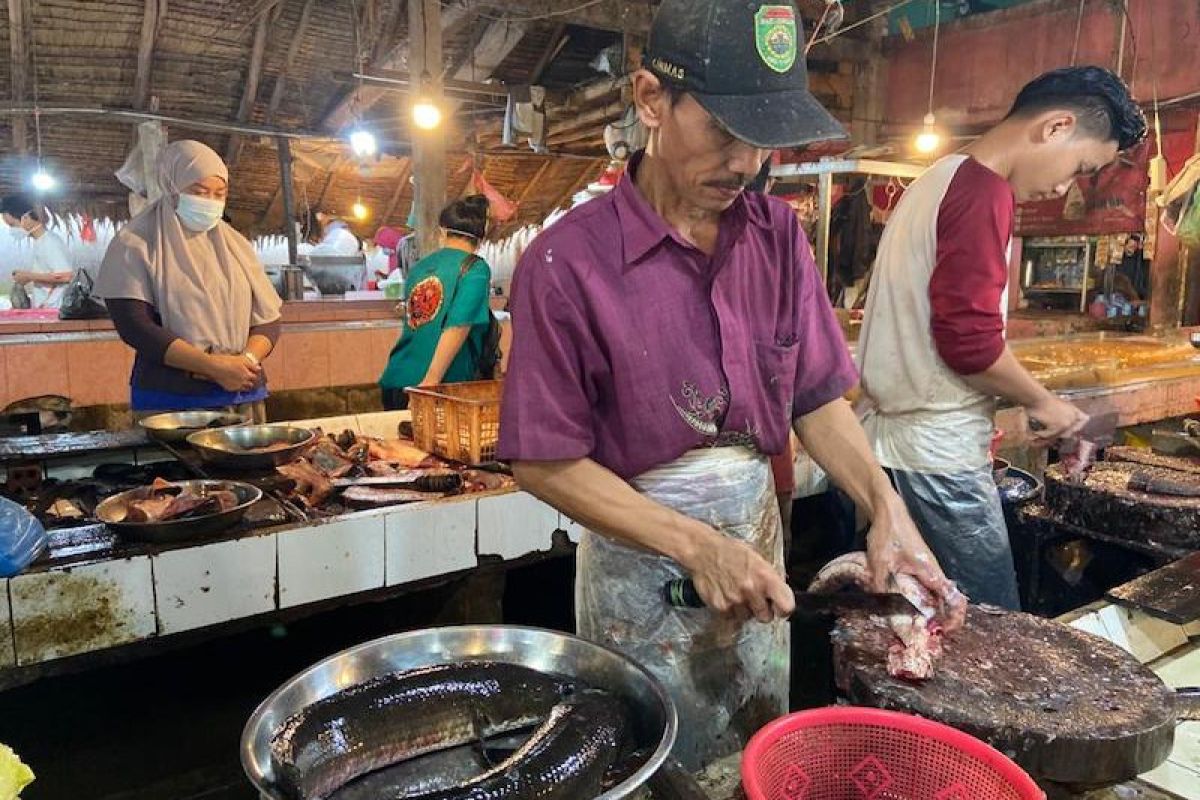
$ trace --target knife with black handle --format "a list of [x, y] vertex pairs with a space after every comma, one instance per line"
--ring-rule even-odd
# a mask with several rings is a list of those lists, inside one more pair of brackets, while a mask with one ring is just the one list
[[[904, 595], [893, 593], [870, 593], [858, 591], [845, 591], [827, 594], [804, 592], [795, 593], [795, 613], [813, 615], [837, 615], [850, 612], [863, 612], [883, 615], [920, 613]], [[706, 607], [691, 578], [681, 578], [666, 582], [662, 588], [663, 598], [668, 605], [678, 608], [698, 609]]]

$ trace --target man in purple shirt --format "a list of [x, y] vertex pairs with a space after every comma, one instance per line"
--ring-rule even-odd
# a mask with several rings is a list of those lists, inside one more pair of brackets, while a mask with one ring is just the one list
[[[514, 337], [502, 411], [500, 457], [511, 460], [520, 485], [587, 527], [577, 555], [576, 615], [579, 635], [614, 646], [642, 663], [669, 687], [682, 721], [675, 755], [693, 769], [740, 748], [759, 726], [787, 710], [787, 617], [795, 599], [782, 574], [780, 525], [766, 455], [784, 451], [790, 423], [813, 458], [873, 521], [867, 545], [875, 587], [883, 591], [894, 572], [911, 573], [943, 598], [955, 595], [875, 460], [857, 420], [842, 396], [858, 379], [806, 241], [788, 206], [744, 190], [774, 148], [843, 136], [842, 129], [808, 92], [800, 18], [791, 4], [758, 5], [740, 0], [664, 0], [655, 19], [643, 67], [632, 76], [634, 103], [650, 134], [647, 151], [634, 157], [617, 188], [575, 209], [529, 245], [511, 288]], [[662, 599], [663, 582], [686, 575], [691, 577], [708, 610], [672, 609]]]

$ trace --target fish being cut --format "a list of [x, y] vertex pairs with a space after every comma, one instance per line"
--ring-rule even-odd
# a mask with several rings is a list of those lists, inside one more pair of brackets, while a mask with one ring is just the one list
[[[927, 680], [933, 676], [935, 664], [942, 652], [943, 623], [937, 616], [939, 609], [938, 600], [911, 575], [899, 574], [893, 576], [896, 590], [907, 598], [921, 613], [888, 615], [885, 621], [897, 639], [889, 649], [887, 661], [888, 671], [891, 676], [914, 681]], [[869, 588], [869, 572], [866, 553], [860, 551], [847, 554], [835, 559], [822, 568], [809, 586], [809, 592], [832, 593], [848, 587]], [[941, 608], [952, 627], [957, 627], [966, 612], [966, 598], [955, 588], [953, 595], [945, 598], [945, 608]]]
[[437, 460], [430, 454], [416, 447], [411, 441], [399, 439], [369, 439], [368, 458], [372, 461], [383, 461], [396, 463], [406, 468], [432, 467], [437, 465]]
[[309, 508], [314, 508], [324, 501], [333, 491], [333, 484], [326, 475], [312, 465], [307, 459], [301, 458], [294, 462], [276, 467], [276, 471], [280, 474], [294, 482], [295, 486], [293, 491], [299, 501]]
[[441, 498], [444, 494], [436, 492], [427, 492], [403, 488], [387, 488], [368, 485], [364, 486], [352, 486], [345, 489], [342, 496], [346, 502], [356, 506], [367, 507], [379, 507], [407, 503], [428, 501]]
[[320, 800], [355, 778], [400, 761], [531, 726], [544, 720], [574, 686], [565, 680], [515, 665], [486, 662], [469, 662], [432, 667], [383, 676], [346, 689], [310, 705], [287, 720], [271, 738], [272, 769], [288, 795], [299, 800]]

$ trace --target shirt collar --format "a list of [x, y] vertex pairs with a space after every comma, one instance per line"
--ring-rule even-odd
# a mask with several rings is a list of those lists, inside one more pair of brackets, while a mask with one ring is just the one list
[[[634, 178], [644, 156], [644, 151], [640, 151], [631, 158], [627, 168], [613, 191], [613, 199], [619, 220], [624, 262], [628, 265], [634, 264], [665, 239], [672, 239], [683, 247], [692, 248], [650, 205], [634, 182]], [[731, 223], [736, 224], [740, 216], [761, 228], [770, 228], [770, 221], [766, 211], [766, 204], [757, 199], [751, 202], [743, 192], [720, 218], [722, 228]]]

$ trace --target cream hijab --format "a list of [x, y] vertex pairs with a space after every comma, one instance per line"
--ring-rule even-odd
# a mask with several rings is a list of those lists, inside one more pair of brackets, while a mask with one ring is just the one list
[[198, 141], [182, 140], [167, 145], [159, 159], [160, 181], [164, 195], [144, 209], [119, 231], [104, 255], [95, 288], [104, 299], [137, 299], [153, 305], [161, 317], [164, 328], [200, 349], [234, 354], [245, 349], [251, 327], [271, 322], [280, 317], [281, 302], [248, 240], [223, 221], [208, 232], [197, 233], [183, 227], [174, 211], [178, 195], [193, 183], [215, 175], [228, 181], [228, 169], [216, 152]]

